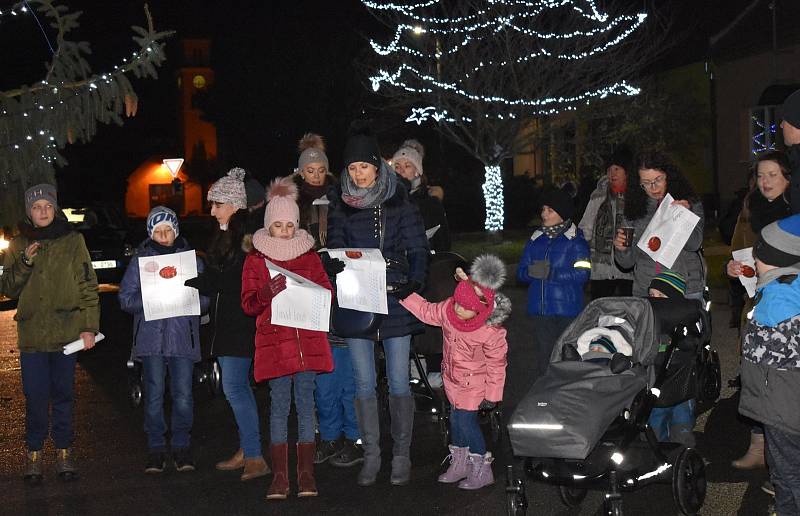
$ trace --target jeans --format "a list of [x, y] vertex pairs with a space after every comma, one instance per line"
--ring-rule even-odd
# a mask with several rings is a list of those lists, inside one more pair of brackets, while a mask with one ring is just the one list
[[276, 378], [269, 380], [271, 400], [270, 425], [270, 436], [272, 445], [281, 444], [288, 442], [288, 419], [292, 397], [292, 384], [294, 384], [294, 399], [298, 424], [298, 443], [306, 443], [315, 442], [314, 399], [315, 378], [316, 373], [312, 371], [305, 371]]
[[533, 339], [535, 364], [534, 365], [534, 378], [538, 378], [546, 372], [554, 346], [561, 334], [570, 324], [574, 317], [554, 316], [537, 316], [532, 316], [534, 323]]
[[190, 448], [190, 433], [193, 422], [193, 407], [192, 386], [194, 362], [191, 358], [179, 357], [145, 356], [141, 358], [144, 376], [144, 427], [147, 437], [149, 450], [155, 452], [166, 452], [166, 434], [167, 430], [164, 415], [165, 378], [168, 370], [170, 379], [171, 415], [171, 447], [173, 451]]
[[486, 447], [485, 440], [478, 422], [478, 412], [458, 409], [452, 409], [450, 416], [450, 425], [452, 445], [459, 447], [467, 447], [471, 453], [483, 455], [486, 453]]
[[351, 358], [349, 349], [343, 347], [331, 346], [334, 365], [334, 370], [329, 373], [317, 374], [315, 395], [320, 436], [323, 441], [334, 441], [343, 433], [348, 440], [357, 441], [360, 437], [357, 424], [354, 405], [355, 391], [355, 382]]
[[800, 514], [800, 471], [797, 466], [800, 462], [800, 435], [786, 433], [771, 425], [764, 425], [766, 444], [766, 459], [769, 467], [770, 479], [775, 488], [775, 506], [778, 516], [796, 515]]
[[245, 458], [254, 458], [262, 456], [259, 426], [259, 417], [255, 397], [250, 385], [250, 369], [252, 362], [251, 358], [227, 356], [221, 356], [217, 358], [222, 370], [222, 384], [225, 395], [232, 409], [239, 430], [240, 446], [243, 450]]
[[[394, 337], [383, 340], [384, 353], [386, 358], [386, 373], [388, 378], [390, 395], [400, 397], [411, 395], [409, 383], [409, 365], [408, 367], [411, 335]], [[374, 354], [375, 342], [367, 339], [347, 338], [355, 376], [357, 399], [367, 399], [376, 397], [377, 375]]]
[[20, 359], [22, 381], [26, 404], [26, 445], [29, 451], [40, 451], [49, 432], [49, 410], [52, 403], [52, 437], [56, 448], [67, 448], [71, 446], [73, 439], [74, 374], [77, 354], [65, 355], [61, 352], [21, 352]]
[[695, 441], [693, 430], [695, 423], [695, 400], [691, 399], [670, 407], [653, 407], [649, 420], [649, 424], [658, 440], [664, 442], [675, 442], [691, 447], [695, 447]]

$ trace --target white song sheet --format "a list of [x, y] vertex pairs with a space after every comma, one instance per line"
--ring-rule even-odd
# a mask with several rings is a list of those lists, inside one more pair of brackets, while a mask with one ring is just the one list
[[195, 250], [178, 253], [143, 257], [139, 257], [139, 271], [145, 320], [149, 321], [180, 316], [200, 315], [199, 293], [197, 289], [183, 285], [186, 280], [197, 277], [197, 266]]
[[384, 314], [388, 314], [387, 292], [386, 285], [386, 263], [380, 250], [372, 248], [364, 249], [349, 248], [327, 250], [330, 256], [344, 261], [345, 269], [336, 276], [337, 294], [337, 300], [340, 307], [360, 311]]
[[674, 200], [670, 194], [666, 194], [638, 242], [637, 246], [654, 260], [669, 268], [671, 268], [699, 220], [698, 216], [682, 206], [671, 204]]
[[271, 302], [271, 323], [282, 326], [328, 332], [329, 328], [331, 301], [331, 291], [309, 280], [276, 265], [265, 258], [265, 263], [271, 278], [279, 274], [283, 275], [287, 278], [286, 289], [274, 297]]
[[748, 297], [752, 298], [755, 296], [757, 281], [755, 264], [752, 252], [752, 247], [741, 249], [732, 251], [733, 260], [741, 262], [744, 266], [751, 267], [750, 276], [744, 273], [739, 276], [740, 281], [747, 291]]

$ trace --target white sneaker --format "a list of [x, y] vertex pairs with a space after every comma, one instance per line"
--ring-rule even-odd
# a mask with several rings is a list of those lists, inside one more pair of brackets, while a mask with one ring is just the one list
[[427, 379], [432, 388], [441, 388], [443, 385], [442, 372], [429, 372], [427, 375]]

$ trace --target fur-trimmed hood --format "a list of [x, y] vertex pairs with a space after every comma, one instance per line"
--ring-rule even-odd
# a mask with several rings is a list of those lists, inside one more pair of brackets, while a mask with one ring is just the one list
[[502, 324], [510, 315], [512, 311], [512, 307], [511, 300], [506, 295], [496, 291], [495, 296], [495, 306], [493, 311], [485, 323], [488, 325], [496, 326]]

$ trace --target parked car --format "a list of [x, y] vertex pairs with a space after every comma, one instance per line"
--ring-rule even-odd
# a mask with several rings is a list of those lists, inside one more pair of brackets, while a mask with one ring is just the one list
[[73, 227], [83, 235], [86, 242], [99, 283], [119, 283], [123, 275], [129, 261], [135, 250], [135, 246], [131, 240], [129, 227], [126, 219], [114, 206], [102, 205], [74, 205], [68, 204], [62, 207], [62, 211]]

